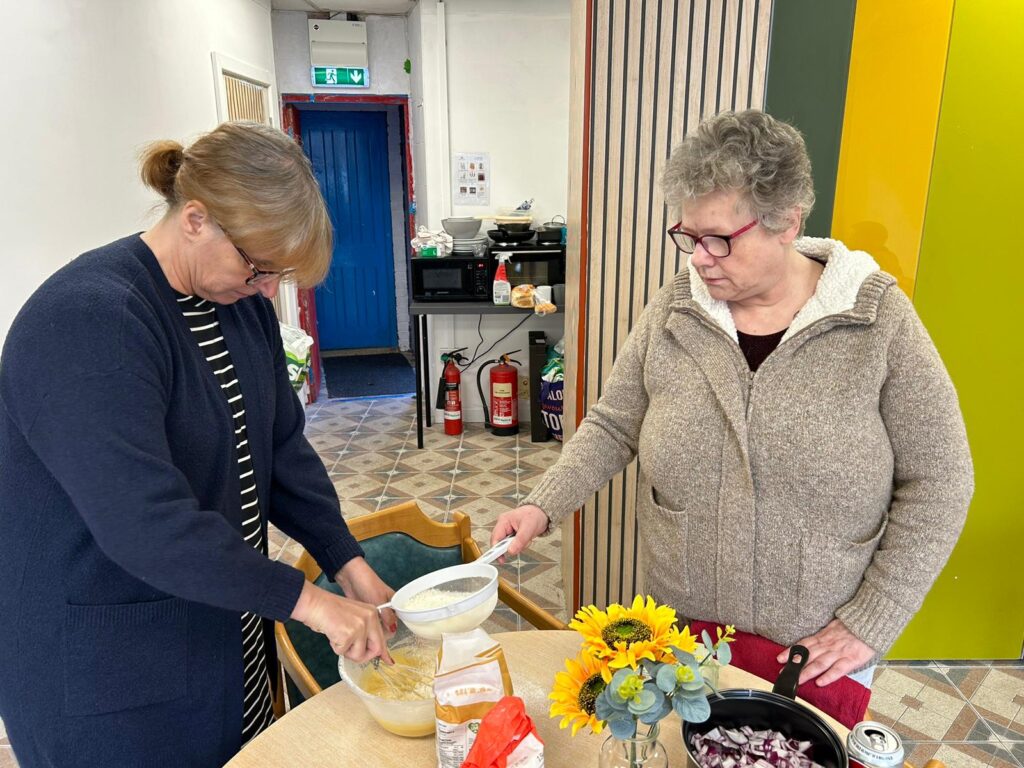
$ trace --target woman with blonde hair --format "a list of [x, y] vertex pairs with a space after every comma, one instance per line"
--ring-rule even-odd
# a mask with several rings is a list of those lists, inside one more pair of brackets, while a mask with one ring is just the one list
[[[168, 140], [151, 145], [142, 155], [141, 179], [163, 197], [168, 210], [154, 227], [83, 254], [48, 279], [23, 306], [7, 338], [0, 364], [0, 610], [0, 713], [21, 767], [59, 765], [220, 766], [273, 720], [274, 620], [295, 619], [326, 635], [337, 653], [361, 661], [387, 656], [385, 632], [375, 607], [393, 594], [367, 564], [339, 512], [337, 497], [322, 462], [303, 435], [304, 413], [287, 377], [279, 329], [270, 301], [283, 279], [311, 286], [324, 277], [332, 254], [330, 220], [308, 162], [298, 146], [280, 131], [253, 124], [227, 123], [184, 147]], [[348, 597], [314, 587], [298, 570], [267, 558], [268, 521], [305, 546]]]

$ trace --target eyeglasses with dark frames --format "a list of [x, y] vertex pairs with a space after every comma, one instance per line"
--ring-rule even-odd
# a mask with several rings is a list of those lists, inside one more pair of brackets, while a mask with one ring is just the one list
[[246, 281], [246, 286], [252, 286], [261, 284], [278, 278], [284, 281], [288, 281], [294, 272], [294, 268], [287, 269], [278, 271], [264, 270], [259, 269], [253, 262], [246, 252], [232, 241], [232, 244], [249, 268], [252, 274]]
[[752, 228], [758, 223], [757, 218], [743, 227], [727, 235], [710, 234], [699, 236], [681, 229], [682, 221], [679, 222], [667, 231], [677, 248], [682, 252], [688, 254], [693, 254], [699, 243], [709, 255], [718, 258], [725, 258], [731, 254], [731, 242]]
[[218, 225], [250, 270], [251, 276], [245, 280], [245, 285], [250, 286], [259, 285], [270, 281], [274, 279], [280, 279], [283, 281], [288, 281], [294, 272], [294, 268], [290, 268], [278, 271], [266, 270], [262, 270], [256, 266], [254, 262], [244, 250], [235, 243], [228, 231], [218, 224]]

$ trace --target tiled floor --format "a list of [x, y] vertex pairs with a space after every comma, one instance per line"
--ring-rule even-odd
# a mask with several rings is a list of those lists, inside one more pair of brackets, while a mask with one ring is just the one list
[[[408, 499], [416, 499], [425, 512], [443, 521], [454, 509], [470, 514], [478, 543], [486, 547], [493, 523], [500, 511], [514, 507], [558, 456], [558, 443], [532, 444], [527, 435], [500, 439], [471, 424], [462, 437], [445, 437], [439, 425], [427, 431], [424, 450], [415, 449], [414, 403], [410, 397], [376, 400], [319, 402], [309, 408], [307, 433], [331, 474], [346, 518], [371, 512]], [[909, 763], [920, 768], [931, 758], [940, 759], [949, 768], [1024, 768], [1024, 664], [999, 662], [926, 661], [884, 664], [875, 675], [870, 716], [895, 728], [904, 739]], [[560, 572], [560, 542], [557, 534], [538, 541], [524, 557], [499, 567], [505, 577], [548, 610], [565, 620]], [[271, 555], [289, 561], [297, 557], [301, 548], [278, 531], [271, 531]], [[484, 628], [496, 632], [522, 628], [516, 614], [500, 606]], [[0, 768], [16, 766], [0, 722]]]
[[931, 758], [939, 759], [950, 768], [974, 768], [985, 765], [1013, 768], [1024, 766], [1024, 667], [1021, 663], [937, 661], [933, 662], [891, 663], [879, 668], [874, 679], [870, 709], [873, 718], [895, 728], [904, 740], [908, 762], [920, 768]]
[[[307, 435], [325, 462], [338, 493], [345, 518], [370, 513], [413, 498], [427, 514], [444, 521], [455, 509], [471, 516], [474, 535], [483, 550], [489, 545], [491, 531], [499, 513], [515, 507], [559, 454], [559, 442], [531, 443], [528, 433], [510, 437], [495, 437], [478, 424], [467, 424], [463, 436], [446, 436], [438, 423], [425, 431], [424, 450], [416, 449], [415, 404], [411, 396], [373, 400], [322, 400], [307, 409]], [[522, 557], [498, 567], [503, 576], [546, 610], [566, 620], [560, 568], [561, 541], [558, 531], [550, 536], [538, 539]], [[302, 549], [278, 531], [270, 531], [271, 555], [292, 562]], [[500, 606], [488, 626], [496, 632], [521, 627], [518, 615]]]

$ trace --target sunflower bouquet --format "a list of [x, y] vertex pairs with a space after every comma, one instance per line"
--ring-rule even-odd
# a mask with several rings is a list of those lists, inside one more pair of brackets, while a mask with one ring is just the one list
[[550, 716], [561, 717], [560, 728], [571, 727], [573, 736], [585, 725], [595, 734], [607, 727], [616, 739], [636, 738], [639, 722], [653, 731], [660, 720], [674, 710], [684, 721], [701, 722], [708, 718], [710, 710], [705, 693], [705, 670], [709, 664], [727, 665], [731, 659], [729, 645], [734, 639], [734, 627], [718, 628], [716, 642], [704, 631], [701, 645], [686, 626], [678, 629], [675, 609], [655, 604], [654, 598], [637, 596], [630, 607], [612, 603], [604, 612], [592, 606], [582, 608], [569, 625], [583, 636], [582, 648], [577, 657], [566, 661], [566, 671], [557, 673], [551, 699]]

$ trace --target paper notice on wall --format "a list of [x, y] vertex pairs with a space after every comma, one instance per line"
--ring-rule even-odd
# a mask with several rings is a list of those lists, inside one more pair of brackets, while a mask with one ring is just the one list
[[455, 153], [453, 160], [453, 202], [457, 205], [478, 205], [485, 206], [490, 205], [491, 167], [488, 153]]

